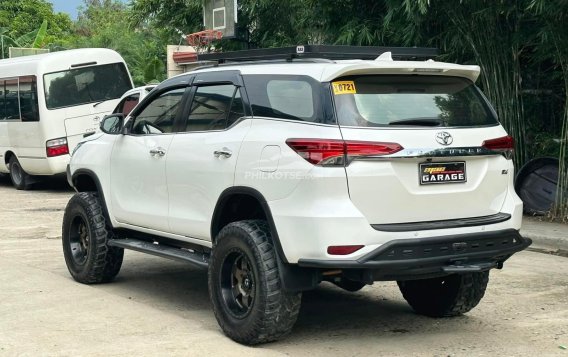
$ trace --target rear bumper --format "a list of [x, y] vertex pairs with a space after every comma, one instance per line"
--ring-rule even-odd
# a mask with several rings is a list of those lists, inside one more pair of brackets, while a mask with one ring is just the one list
[[489, 270], [495, 267], [501, 267], [503, 262], [515, 253], [527, 248], [532, 242], [530, 239], [522, 237], [516, 229], [508, 229], [497, 231], [413, 239], [403, 239], [393, 240], [379, 247], [356, 260], [339, 260], [299, 259], [298, 266], [308, 268], [337, 269], [355, 269], [372, 270], [372, 280], [399, 280], [405, 277], [415, 277], [423, 275], [430, 275]]

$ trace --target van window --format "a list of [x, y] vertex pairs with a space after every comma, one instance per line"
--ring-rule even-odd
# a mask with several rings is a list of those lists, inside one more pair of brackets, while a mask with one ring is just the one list
[[25, 122], [35, 121], [39, 121], [38, 101], [37, 92], [37, 82], [35, 76], [27, 76], [19, 78], [19, 99], [21, 120]]
[[47, 108], [53, 109], [120, 98], [124, 93], [132, 88], [129, 76], [123, 63], [116, 63], [103, 65], [86, 67], [46, 74], [44, 76], [44, 86]]
[[371, 75], [340, 78], [332, 83], [333, 90], [339, 124], [343, 126], [373, 127], [384, 126], [418, 126], [459, 127], [497, 125], [497, 120], [490, 108], [483, 98], [479, 91], [471, 81], [464, 78], [443, 76]]
[[20, 115], [18, 93], [18, 79], [7, 79], [3, 80], [0, 80], [0, 89], [2, 92], [0, 102], [0, 120], [20, 120]]

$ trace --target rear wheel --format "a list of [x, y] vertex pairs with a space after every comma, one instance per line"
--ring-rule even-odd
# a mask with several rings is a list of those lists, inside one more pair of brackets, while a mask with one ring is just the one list
[[403, 281], [399, 281], [398, 285], [405, 299], [417, 313], [433, 317], [447, 317], [460, 315], [469, 311], [475, 307], [480, 301], [484, 295], [489, 279], [489, 271], [475, 273], [457, 274], [436, 278], [419, 280]]
[[31, 188], [31, 177], [24, 171], [19, 162], [16, 156], [12, 156], [9, 161], [9, 172], [12, 183], [15, 188], [19, 190], [27, 190]]
[[76, 281], [87, 284], [107, 282], [113, 280], [120, 270], [123, 259], [124, 249], [108, 246], [107, 241], [113, 237], [112, 230], [106, 221], [98, 195], [93, 192], [84, 192], [73, 195], [66, 208], [63, 220], [62, 235], [63, 252], [69, 272]]
[[261, 220], [248, 220], [232, 223], [224, 227], [218, 235], [212, 252], [208, 276], [209, 293], [217, 321], [226, 335], [237, 342], [252, 345], [277, 340], [290, 332], [297, 318], [301, 300], [301, 293], [288, 293], [282, 289], [279, 276], [276, 253], [273, 246], [269, 228], [266, 222]]

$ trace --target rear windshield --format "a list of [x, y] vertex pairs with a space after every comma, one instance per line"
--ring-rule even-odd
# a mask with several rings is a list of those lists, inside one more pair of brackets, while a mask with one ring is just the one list
[[45, 91], [47, 108], [52, 109], [72, 106], [109, 100], [120, 98], [126, 91], [132, 89], [132, 85], [124, 63], [117, 63], [73, 69], [44, 75], [44, 87]]
[[485, 126], [497, 124], [497, 119], [478, 90], [472, 82], [464, 78], [441, 76], [405, 76], [374, 75], [370, 76], [347, 77], [336, 80], [332, 84], [339, 124], [345, 126], [369, 127], [386, 126], [429, 126], [452, 127]]

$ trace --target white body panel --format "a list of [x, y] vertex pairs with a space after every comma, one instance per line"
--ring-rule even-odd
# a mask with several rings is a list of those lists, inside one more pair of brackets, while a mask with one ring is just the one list
[[[166, 162], [171, 143], [175, 135], [154, 135], [142, 136], [120, 135], [115, 142], [110, 161], [110, 198], [109, 202], [113, 209], [115, 219], [119, 222], [162, 231], [169, 231], [168, 219], [169, 213], [168, 205], [169, 197], [166, 173]], [[161, 149], [165, 151], [165, 156], [153, 155], [149, 152], [154, 149]]]
[[[505, 199], [510, 175], [514, 176], [509, 166], [510, 162], [500, 155], [463, 157], [457, 156], [433, 158], [431, 163], [466, 162], [466, 183], [457, 183], [420, 185], [419, 164], [426, 162], [425, 158], [407, 158], [384, 160], [355, 161], [346, 167], [351, 199], [368, 220], [370, 224], [382, 224], [454, 219], [467, 217], [486, 216], [499, 213]], [[363, 129], [342, 127], [343, 139], [379, 142], [395, 142], [410, 150], [420, 150], [443, 147], [435, 141], [436, 133], [440, 132], [440, 128], [422, 129]], [[460, 147], [480, 147], [484, 140], [502, 137], [507, 135], [500, 125], [484, 128], [465, 128], [443, 129], [454, 137], [453, 143], [445, 148]]]
[[100, 121], [104, 115], [109, 114], [118, 102], [118, 98], [105, 101], [95, 106], [91, 103], [70, 107], [54, 109], [47, 109], [44, 85], [44, 74], [68, 70], [74, 65], [88, 63], [99, 65], [115, 63], [124, 63], [122, 57], [114, 51], [106, 49], [79, 49], [39, 55], [0, 60], [0, 79], [15, 78], [26, 76], [35, 76], [37, 81], [37, 94], [39, 121], [29, 122], [23, 122], [19, 120], [0, 120], [0, 172], [7, 173], [9, 169], [7, 164], [10, 156], [15, 154], [26, 173], [34, 175], [52, 175], [65, 172], [66, 165], [69, 161], [69, 155], [63, 155], [59, 157], [47, 157], [46, 150], [46, 142], [53, 139], [66, 138], [68, 142], [69, 151], [72, 152], [77, 143], [83, 139], [83, 135], [97, 130]]
[[[233, 186], [235, 168], [239, 154], [241, 144], [251, 125], [251, 119], [240, 122], [227, 130], [219, 131], [181, 133], [176, 134], [167, 156], [167, 181], [170, 192], [169, 207], [169, 217], [170, 233], [185, 235], [204, 240], [210, 240], [210, 230], [213, 213], [219, 197], [224, 190]], [[231, 153], [230, 157], [213, 155], [215, 151], [226, 151]]]
[[[210, 233], [213, 211], [222, 191], [235, 185], [254, 189], [264, 197], [271, 213], [285, 257], [289, 263], [297, 263], [299, 259], [355, 260], [393, 239], [436, 237], [520, 228], [523, 204], [513, 190], [513, 162], [499, 155], [435, 158], [434, 162], [465, 161], [468, 175], [467, 183], [419, 186], [417, 165], [425, 160], [413, 158], [361, 161], [354, 161], [346, 166], [325, 167], [310, 164], [286, 144], [286, 139], [295, 138], [395, 142], [407, 149], [430, 149], [441, 147], [434, 139], [439, 130], [449, 131], [455, 140], [450, 147], [480, 147], [484, 141], [507, 135], [501, 126], [454, 128], [356, 128], [259, 117], [245, 120], [225, 131], [167, 134], [156, 140], [151, 136], [139, 137], [105, 135], [83, 145], [71, 161], [71, 174], [78, 169], [90, 169], [99, 177], [113, 226], [127, 228], [212, 247]], [[328, 81], [343, 75], [364, 73], [415, 74], [414, 68], [439, 69], [438, 75], [461, 76], [475, 81], [480, 67], [427, 62], [346, 61], [327, 64], [298, 63], [253, 65], [238, 67], [242, 74], [295, 74], [306, 75], [321, 81]], [[376, 231], [371, 225], [432, 221], [485, 216], [496, 213], [510, 214], [512, 218], [499, 223], [466, 227], [399, 232]], [[327, 254], [327, 247], [336, 245], [365, 245], [353, 254], [341, 256]], [[158, 160], [146, 153], [157, 144], [166, 149], [166, 155]], [[215, 158], [213, 152], [225, 147], [233, 152], [231, 158]], [[195, 72], [220, 71], [231, 68], [215, 67]], [[111, 147], [113, 151], [113, 161], [110, 166], [104, 159], [110, 157]]]

